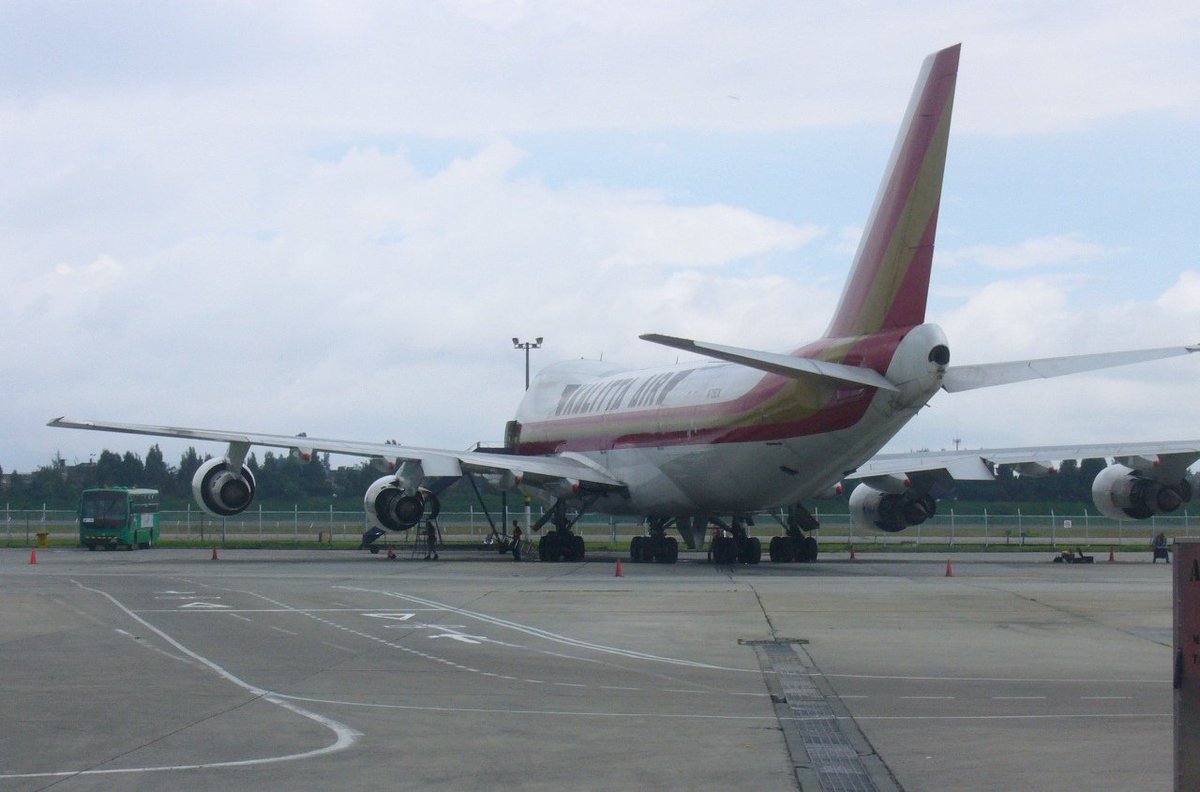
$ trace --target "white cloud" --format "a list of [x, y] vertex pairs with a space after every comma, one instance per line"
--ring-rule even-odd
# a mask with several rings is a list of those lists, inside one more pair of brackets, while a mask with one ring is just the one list
[[998, 270], [1016, 271], [1054, 265], [1071, 264], [1078, 265], [1099, 259], [1120, 251], [1110, 251], [1100, 244], [1087, 241], [1079, 232], [1029, 239], [1012, 246], [980, 245], [969, 246], [939, 254], [939, 263], [952, 266], [977, 265]]
[[[120, 261], [107, 253], [81, 265], [61, 263], [20, 289], [0, 294], [0, 330], [13, 345], [3, 364], [9, 428], [16, 437], [58, 413], [128, 420], [310, 432], [310, 436], [398, 437], [410, 443], [462, 445], [496, 436], [520, 397], [519, 362], [507, 349], [511, 335], [540, 335], [548, 338], [534, 365], [580, 353], [625, 359], [632, 365], [663, 361], [664, 351], [635, 340], [638, 332], [661, 330], [787, 346], [813, 331], [798, 284], [774, 276], [734, 277], [721, 271], [730, 262], [790, 254], [816, 233], [732, 206], [674, 206], [658, 195], [593, 186], [553, 188], [537, 179], [513, 175], [524, 154], [506, 141], [496, 141], [426, 177], [403, 154], [354, 149], [337, 162], [312, 162], [283, 192], [240, 194], [244, 181], [206, 183], [211, 195], [193, 218], [199, 233], [182, 239], [146, 239]], [[105, 439], [57, 432], [48, 436], [61, 448], [94, 448]], [[164, 210], [168, 225], [183, 225], [197, 203], [188, 199]], [[53, 252], [39, 251], [21, 266], [35, 272]], [[260, 208], [250, 217], [226, 217], [228, 205]], [[199, 171], [184, 183], [205, 182]]]

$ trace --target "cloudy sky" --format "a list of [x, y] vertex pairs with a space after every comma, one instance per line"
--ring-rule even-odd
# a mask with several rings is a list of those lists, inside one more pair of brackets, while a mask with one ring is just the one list
[[[1200, 11], [1194, 2], [1003, 2], [579, 2], [81, 3], [8, 0], [0, 12], [0, 467], [28, 471], [60, 453], [71, 463], [107, 448], [144, 453], [152, 440], [45, 428], [53, 416], [254, 430], [458, 448], [499, 437], [523, 390], [523, 357], [510, 338], [546, 337], [532, 367], [579, 356], [644, 366], [674, 361], [677, 353], [636, 340], [639, 333], [659, 332], [779, 351], [821, 333], [830, 316], [923, 56], [958, 41], [963, 47], [928, 319], [944, 326], [957, 364], [1200, 342]], [[937, 397], [891, 447], [990, 446], [1200, 437], [1200, 359], [1186, 358], [1067, 380]], [[162, 443], [171, 462], [183, 445]]]

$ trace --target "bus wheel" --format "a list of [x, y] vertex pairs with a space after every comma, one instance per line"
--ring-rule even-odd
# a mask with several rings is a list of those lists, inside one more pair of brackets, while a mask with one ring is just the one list
[[86, 546], [89, 551], [95, 551], [96, 547], [97, 546], [93, 543], [88, 543]]

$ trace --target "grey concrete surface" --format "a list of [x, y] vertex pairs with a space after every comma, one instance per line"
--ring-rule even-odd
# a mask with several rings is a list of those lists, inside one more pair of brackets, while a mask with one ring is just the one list
[[[28, 550], [1, 549], [0, 559], [0, 789], [496, 789], [816, 789], [790, 734], [802, 710], [778, 691], [820, 690], [883, 789], [1168, 789], [1171, 783], [1170, 572], [1143, 553], [1091, 565], [1050, 564], [1050, 555], [953, 555], [954, 577], [945, 577], [946, 557], [826, 556], [819, 563], [717, 570], [686, 554], [674, 567], [623, 563], [624, 577], [614, 577], [615, 555], [579, 564], [517, 563], [493, 553], [448, 551], [440, 562], [397, 561], [353, 551], [248, 551], [154, 550], [126, 554], [48, 548], [30, 566]], [[752, 642], [791, 639], [815, 685], [781, 685]]]

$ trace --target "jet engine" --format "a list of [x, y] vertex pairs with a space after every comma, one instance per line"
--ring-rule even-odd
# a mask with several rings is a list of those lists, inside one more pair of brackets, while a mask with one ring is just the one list
[[1093, 500], [1098, 510], [1106, 516], [1116, 519], [1147, 519], [1156, 515], [1173, 512], [1193, 497], [1192, 483], [1185, 477], [1174, 483], [1165, 483], [1121, 464], [1112, 464], [1100, 472], [1093, 482], [1092, 489]]
[[441, 507], [435, 494], [426, 490], [410, 491], [405, 485], [404, 480], [394, 475], [379, 478], [368, 488], [364, 497], [364, 510], [370, 524], [383, 530], [396, 531], [408, 530], [424, 519], [435, 519]]
[[253, 473], [245, 465], [241, 466], [240, 471], [235, 471], [225, 458], [215, 458], [207, 461], [198, 468], [193, 478], [192, 489], [195, 500], [203, 509], [214, 516], [227, 517], [242, 513], [251, 503], [257, 489]]
[[893, 533], [922, 523], [936, 513], [936, 501], [931, 495], [911, 490], [900, 493], [887, 493], [861, 482], [852, 492], [849, 501], [849, 510], [855, 525], [861, 528]]

